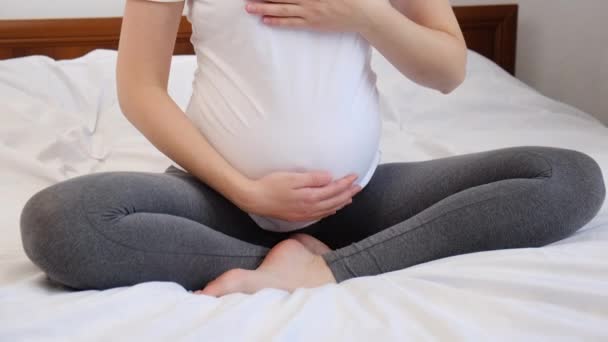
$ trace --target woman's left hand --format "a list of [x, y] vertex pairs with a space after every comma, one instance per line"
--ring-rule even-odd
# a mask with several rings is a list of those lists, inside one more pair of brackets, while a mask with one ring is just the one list
[[388, 0], [277, 0], [255, 1], [247, 0], [246, 11], [252, 14], [261, 16], [265, 24], [272, 26], [307, 28], [323, 31], [358, 32], [369, 23], [372, 12], [381, 9], [386, 6], [391, 6]]

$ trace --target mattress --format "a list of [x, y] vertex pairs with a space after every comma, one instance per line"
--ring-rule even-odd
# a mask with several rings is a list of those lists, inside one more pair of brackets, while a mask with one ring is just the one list
[[[594, 219], [569, 238], [544, 247], [489, 251], [455, 256], [380, 275], [356, 278], [312, 289], [298, 289], [292, 293], [269, 288], [252, 295], [237, 293], [218, 298], [194, 295], [174, 282], [153, 282], [101, 291], [70, 291], [47, 282], [43, 273], [27, 259], [21, 245], [18, 221], [21, 208], [34, 192], [56, 182], [87, 173], [122, 170], [162, 172], [171, 162], [147, 142], [123, 117], [117, 104], [114, 73], [116, 51], [97, 50], [75, 60], [56, 61], [40, 56], [0, 61], [0, 305], [0, 341], [119, 341], [123, 340], [252, 341], [486, 340], [608, 340], [608, 201]], [[582, 151], [597, 159], [608, 182], [608, 129], [592, 116], [536, 92], [475, 52], [469, 51], [467, 77], [462, 86], [448, 96], [420, 87], [403, 77], [375, 50], [372, 65], [377, 74], [383, 114], [382, 162], [422, 160], [512, 146], [537, 145], [568, 148]], [[183, 109], [188, 103], [196, 60], [193, 56], [178, 56], [172, 60], [169, 93]]]

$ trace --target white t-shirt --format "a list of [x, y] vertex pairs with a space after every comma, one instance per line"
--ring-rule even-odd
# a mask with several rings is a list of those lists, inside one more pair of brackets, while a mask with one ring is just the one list
[[[309, 30], [272, 27], [263, 24], [260, 16], [246, 13], [244, 0], [188, 0], [188, 18], [194, 28], [191, 40], [196, 52], [198, 65], [193, 84], [193, 92], [186, 113], [214, 148], [234, 167], [249, 178], [256, 179], [274, 171], [328, 170], [337, 179], [353, 172], [360, 176], [356, 183], [363, 187], [367, 185], [381, 159], [380, 143], [381, 125], [375, 75], [370, 66], [371, 51], [368, 43], [357, 33], [328, 33]], [[305, 227], [317, 221], [293, 222], [249, 214], [252, 219], [263, 229], [286, 232]], [[184, 0], [150, 0], [162, 2], [175, 2]]]

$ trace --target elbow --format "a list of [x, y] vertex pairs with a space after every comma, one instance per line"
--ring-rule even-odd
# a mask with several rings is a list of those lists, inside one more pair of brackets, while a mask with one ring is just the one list
[[141, 112], [141, 107], [149, 89], [145, 86], [148, 82], [144, 79], [133, 74], [124, 64], [119, 63], [116, 70], [116, 93], [119, 107], [122, 113], [129, 121], [133, 121], [133, 117], [136, 113]]
[[463, 46], [460, 53], [458, 58], [455, 58], [449, 70], [446, 74], [445, 80], [442, 85], [442, 86], [437, 89], [444, 94], [449, 94], [459, 87], [465, 80], [466, 76], [467, 58], [467, 52], [466, 46]]
[[465, 81], [466, 75], [466, 59], [462, 62], [456, 64], [452, 69], [448, 77], [446, 77], [444, 84], [437, 90], [446, 95], [451, 93], [461, 85]]
[[132, 81], [125, 80], [117, 82], [117, 101], [120, 109], [125, 118], [135, 126], [138, 127], [145, 118], [154, 113], [155, 109], [163, 105], [164, 98], [169, 96], [166, 89], [153, 86], [146, 86], [144, 82], [134, 80]]
[[122, 113], [129, 121], [133, 122], [134, 116], [138, 113], [142, 112], [142, 108], [143, 100], [146, 96], [144, 87], [136, 87], [135, 82], [124, 80], [119, 80], [116, 85], [118, 105]]
[[118, 69], [116, 76], [116, 93], [119, 106], [123, 114], [127, 119], [132, 120], [134, 116], [139, 115], [151, 107], [158, 103], [159, 100], [168, 95], [167, 89], [158, 81], [144, 77], [139, 77], [123, 71], [127, 69]]
[[138, 111], [133, 107], [136, 107], [136, 105], [132, 99], [128, 99], [127, 96], [119, 96], [118, 104], [122, 114], [130, 121], [132, 121], [132, 116]]
[[134, 123], [133, 115], [137, 112], [134, 108], [135, 105], [132, 97], [131, 97], [123, 91], [118, 91], [118, 102], [120, 110], [123, 115], [129, 122]]
[[142, 119], [142, 115], [146, 112], [145, 104], [143, 101], [142, 94], [138, 94], [140, 91], [136, 91], [123, 89], [118, 91], [118, 102], [120, 110], [122, 114], [130, 123], [137, 128]]
[[462, 67], [462, 70], [458, 70], [452, 75], [450, 77], [438, 90], [445, 95], [447, 95], [451, 93], [455, 90], [464, 82], [466, 74], [466, 69]]
[[129, 111], [129, 104], [126, 96], [119, 90], [117, 91], [117, 95], [119, 107], [123, 115], [126, 116]]

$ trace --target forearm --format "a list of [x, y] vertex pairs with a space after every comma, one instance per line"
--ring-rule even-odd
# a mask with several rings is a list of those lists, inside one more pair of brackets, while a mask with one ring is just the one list
[[250, 180], [235, 169], [219, 154], [163, 89], [151, 87], [147, 88], [140, 87], [135, 90], [137, 94], [125, 95], [126, 99], [121, 100], [121, 106], [127, 118], [156, 148], [196, 177], [216, 190], [237, 205], [241, 205]]
[[404, 75], [421, 85], [435, 89], [448, 94], [463, 81], [465, 75], [466, 53], [466, 47], [464, 41], [443, 31], [435, 30], [415, 23], [389, 4], [378, 6], [373, 10], [369, 12], [368, 20], [360, 29], [360, 34]]

